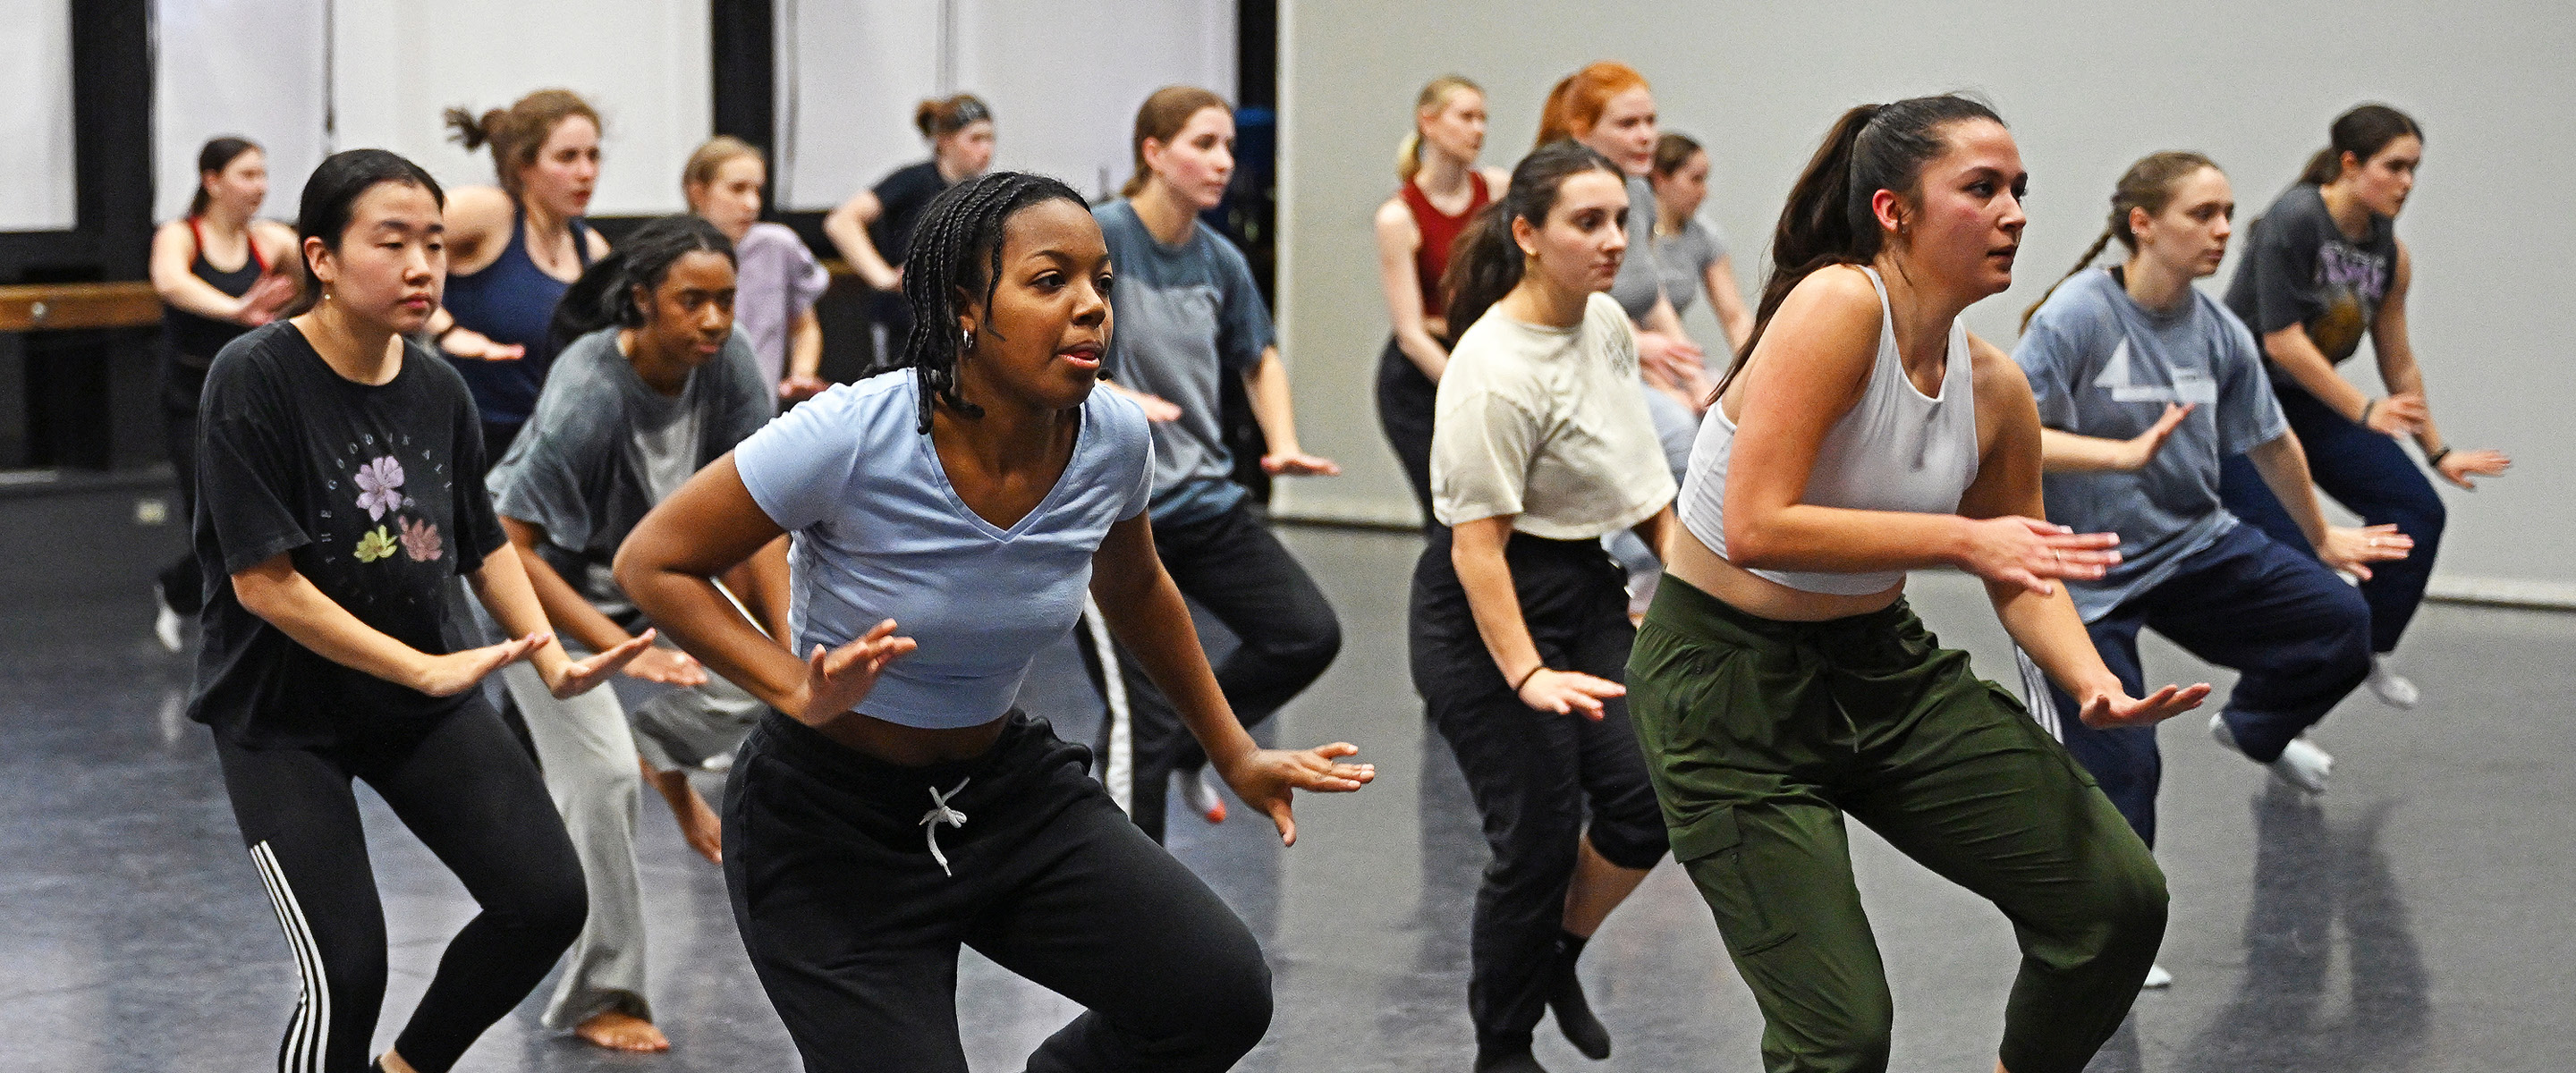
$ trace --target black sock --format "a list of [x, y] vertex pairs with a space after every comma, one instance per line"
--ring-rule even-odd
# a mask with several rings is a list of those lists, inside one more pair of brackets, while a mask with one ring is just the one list
[[1597, 1061], [1607, 1058], [1611, 1052], [1611, 1041], [1607, 1031], [1590, 1009], [1575, 968], [1588, 939], [1561, 929], [1554, 942], [1555, 963], [1553, 967], [1554, 978], [1548, 983], [1548, 1004], [1560, 1030], [1571, 1044], [1586, 1057]]

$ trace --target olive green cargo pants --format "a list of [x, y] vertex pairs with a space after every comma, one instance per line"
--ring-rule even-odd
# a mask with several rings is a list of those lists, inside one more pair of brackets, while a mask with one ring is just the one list
[[1629, 711], [1672, 837], [1672, 848], [1711, 908], [1729, 953], [1765, 1015], [1764, 1060], [1770, 1073], [1886, 1070], [1894, 1011], [1881, 960], [1853, 880], [1844, 815], [1858, 819], [1911, 858], [1997, 904], [2014, 924], [2023, 959], [2008, 1005], [2000, 1058], [2011, 1073], [2077, 1073], [2125, 1017], [2159, 945], [2167, 918], [2164, 879], [2147, 848], [2085, 774], [2009, 693], [1972, 675], [1966, 653], [1942, 649], [1902, 600], [1879, 612], [1819, 623], [1776, 622], [1747, 614], [1667, 576], [1634, 645], [1629, 672]]

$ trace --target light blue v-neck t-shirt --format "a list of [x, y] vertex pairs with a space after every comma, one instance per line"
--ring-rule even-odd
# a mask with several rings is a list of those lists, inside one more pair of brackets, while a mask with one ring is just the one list
[[830, 389], [765, 426], [735, 449], [736, 467], [756, 504], [791, 537], [791, 629], [798, 655], [847, 643], [889, 617], [919, 648], [889, 665], [858, 711], [912, 728], [957, 728], [985, 723], [1010, 711], [1035, 652], [1069, 633], [1081, 613], [1093, 556], [1111, 526], [1145, 511], [1152, 489], [1152, 439], [1141, 408], [1113, 392], [1096, 389], [1083, 405], [1074, 453], [1054, 487], [1031, 513], [1006, 530], [973, 513], [952, 488], [929, 436], [917, 430], [919, 387], [915, 372], [906, 368]]

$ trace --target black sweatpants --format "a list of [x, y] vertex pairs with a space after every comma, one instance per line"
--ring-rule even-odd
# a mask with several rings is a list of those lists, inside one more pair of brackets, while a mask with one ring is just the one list
[[179, 509], [175, 516], [186, 548], [157, 574], [165, 605], [182, 616], [196, 616], [205, 604], [204, 581], [192, 541], [196, 483], [196, 460], [199, 436], [199, 402], [208, 368], [165, 355], [159, 404], [166, 454], [173, 468]]
[[1204, 883], [1141, 833], [1087, 774], [1089, 750], [1059, 740], [1045, 722], [1015, 712], [992, 750], [973, 760], [923, 767], [894, 766], [851, 749], [773, 711], [742, 745], [724, 797], [725, 874], [741, 935], [760, 980], [800, 1050], [807, 1073], [965, 1073], [954, 1002], [960, 945], [1083, 1005], [1088, 1011], [1049, 1038], [1028, 1060], [1031, 1073], [1083, 1071], [1215, 1071], [1229, 1069], [1265, 1032], [1272, 1012], [1269, 970], [1250, 931]]
[[1381, 354], [1375, 387], [1380, 426], [1394, 451], [1418, 505], [1427, 530], [1437, 525], [1432, 510], [1429, 465], [1437, 386], [1390, 337]]
[[[1342, 639], [1337, 615], [1311, 577], [1271, 531], [1248, 498], [1222, 514], [1201, 521], [1152, 525], [1157, 553], [1179, 590], [1222, 622], [1241, 644], [1212, 670], [1238, 720], [1248, 727], [1262, 722], [1320, 677], [1338, 654]], [[1168, 699], [1153, 685], [1141, 662], [1121, 646], [1118, 655], [1130, 707], [1133, 784], [1130, 803], [1134, 822], [1158, 843], [1163, 841], [1167, 791], [1172, 771], [1197, 772], [1207, 757]], [[1095, 687], [1103, 685], [1096, 655], [1087, 645], [1079, 646]]]
[[[1408, 623], [1413, 682], [1468, 781], [1492, 855], [1480, 886], [1471, 928], [1470, 1012], [1483, 1050], [1527, 1047], [1542, 1013], [1566, 896], [1582, 838], [1612, 864], [1631, 869], [1650, 868], [1669, 851], [1668, 836], [1623, 699], [1608, 700], [1602, 720], [1538, 711], [1521, 702], [1483, 643], [1451, 560], [1451, 530], [1436, 527], [1415, 569]], [[1515, 532], [1504, 550], [1524, 620], [1545, 666], [1623, 682], [1635, 630], [1627, 619], [1624, 574], [1595, 540], [1554, 541]]]
[[365, 1069], [388, 973], [385, 925], [351, 780], [363, 778], [464, 885], [483, 910], [450, 941], [427, 990], [393, 1048], [421, 1073], [445, 1073], [483, 1031], [507, 1013], [540, 982], [585, 923], [586, 891], [573, 847], [528, 755], [478, 697], [453, 714], [416, 723], [387, 721], [364, 740], [326, 749], [248, 749], [217, 739], [216, 750], [239, 826], [285, 932], [301, 988], [277, 1061], [281, 1073], [354, 1073]]

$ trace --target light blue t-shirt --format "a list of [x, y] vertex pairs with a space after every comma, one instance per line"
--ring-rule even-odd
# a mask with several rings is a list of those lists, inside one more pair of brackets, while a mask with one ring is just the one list
[[735, 449], [736, 466], [752, 498], [775, 523], [792, 534], [790, 628], [800, 657], [817, 644], [837, 648], [889, 617], [919, 648], [889, 665], [858, 710], [912, 728], [955, 728], [982, 724], [1010, 711], [1034, 653], [1070, 632], [1081, 612], [1093, 556], [1111, 525], [1143, 512], [1151, 490], [1153, 451], [1146, 420], [1138, 405], [1110, 391], [1095, 390], [1083, 405], [1074, 453], [1053, 489], [1028, 515], [1006, 531], [975, 514], [951, 487], [930, 437], [918, 431], [918, 374], [906, 368], [830, 389], [765, 426]]
[[2043, 426], [2088, 437], [2123, 440], [2138, 436], [2160, 419], [2168, 402], [2196, 405], [2146, 466], [2136, 472], [2048, 473], [2042, 486], [2050, 520], [2084, 532], [2117, 532], [2123, 561], [2099, 581], [2067, 583], [2080, 615], [2089, 623], [2161, 581], [2238, 524], [2219, 499], [2220, 459], [2280, 438], [2288, 430], [2250, 330], [2219, 302], [2194, 289], [2182, 309], [2166, 314], [2138, 305], [2111, 269], [2085, 271], [2068, 280], [2041, 306], [2013, 354], [2030, 382]]
[[1182, 409], [1180, 419], [1152, 426], [1157, 458], [1151, 512], [1157, 523], [1185, 523], [1213, 517], [1235, 507], [1249, 492], [1232, 480], [1233, 458], [1224, 441], [1220, 417], [1222, 377], [1252, 371], [1274, 339], [1270, 317], [1243, 253], [1200, 221], [1193, 221], [1192, 232], [1181, 244], [1168, 246], [1156, 240], [1126, 200], [1095, 209], [1116, 277], [1110, 296], [1114, 316], [1105, 369], [1119, 384], [1168, 400]]

